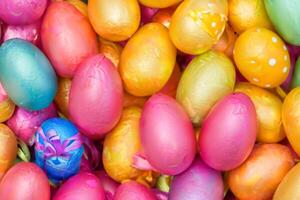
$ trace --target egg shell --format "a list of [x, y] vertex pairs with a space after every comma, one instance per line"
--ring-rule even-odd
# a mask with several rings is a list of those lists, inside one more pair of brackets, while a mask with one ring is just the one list
[[195, 137], [192, 124], [183, 108], [172, 98], [163, 94], [155, 94], [145, 103], [140, 122], [140, 130], [142, 146], [147, 160], [156, 170], [164, 174], [171, 175], [179, 174], [188, 168], [193, 161], [196, 151]]
[[211, 167], [218, 170], [226, 171], [237, 167], [244, 162], [251, 152], [255, 142], [257, 130], [257, 119], [254, 105], [249, 97], [242, 93], [233, 93], [226, 96], [222, 99], [212, 108], [202, 124], [201, 132], [199, 140], [199, 148], [202, 159]]
[[100, 179], [102, 185], [105, 192], [105, 195], [106, 199], [104, 200], [113, 200], [114, 197], [117, 189], [119, 185], [119, 184], [112, 179], [104, 170], [100, 171], [97, 171], [93, 173]]
[[139, 29], [137, 33], [130, 39], [122, 51], [119, 69], [126, 91], [131, 94], [137, 96], [148, 96], [153, 94], [163, 88], [163, 87], [171, 76], [176, 60], [176, 50], [169, 37], [167, 28], [158, 23], [149, 23]]
[[140, 3], [145, 6], [153, 8], [166, 8], [174, 5], [182, 1], [183, 0], [166, 0], [162, 1], [158, 0], [139, 0]]
[[193, 59], [183, 73], [178, 86], [176, 98], [179, 103], [184, 107], [193, 123], [198, 126], [201, 125], [204, 118], [212, 107], [219, 99], [232, 92], [234, 87], [235, 81], [235, 70], [233, 65], [230, 59], [223, 54], [218, 52], [213, 51], [209, 51]]
[[87, 18], [78, 11], [74, 6], [67, 2], [52, 2], [47, 9], [41, 27], [41, 38], [44, 51], [53, 65], [58, 74], [63, 77], [73, 77], [74, 74], [77, 67], [85, 58], [98, 52], [98, 47], [96, 35]]
[[115, 126], [119, 120], [121, 115], [123, 96], [122, 83], [116, 67], [106, 57], [99, 53], [98, 55], [90, 56], [81, 63], [73, 79], [70, 94], [70, 98], [68, 107], [70, 116], [73, 121], [86, 136], [95, 139], [101, 138]]
[[106, 58], [110, 59], [113, 64], [114, 64], [117, 69], [119, 64], [121, 53], [123, 49], [121, 45], [117, 43], [112, 42], [99, 37], [99, 53], [103, 54]]
[[68, 107], [69, 101], [69, 97], [72, 81], [71, 79], [67, 78], [63, 78], [59, 77], [58, 80], [58, 87], [56, 95], [54, 100], [56, 105], [58, 109], [63, 115], [67, 117], [69, 116]]
[[13, 114], [15, 109], [15, 105], [9, 98], [1, 83], [0, 84], [0, 122], [4, 122], [10, 118]]
[[246, 161], [242, 165], [235, 169], [229, 172], [228, 179], [230, 190], [240, 199], [249, 199], [256, 200], [267, 199], [271, 199], [276, 189], [284, 177], [288, 172], [294, 165], [293, 158], [290, 151], [286, 146], [279, 144], [262, 144], [257, 146], [256, 146]]
[[105, 195], [103, 187], [98, 177], [90, 173], [84, 172], [83, 172], [74, 176], [69, 179], [64, 183], [62, 185], [58, 190], [53, 198], [53, 200], [73, 200], [77, 199], [96, 200], [105, 200]]
[[114, 200], [130, 200], [134, 199], [143, 200], [157, 200], [154, 194], [150, 189], [145, 186], [134, 181], [129, 181], [120, 185], [117, 190], [115, 195]]
[[22, 199], [23, 200], [50, 200], [50, 186], [47, 177], [41, 169], [36, 165], [32, 163], [28, 162], [20, 162], [11, 168], [6, 174], [1, 181], [0, 186], [0, 199], [18, 200]]
[[56, 75], [50, 63], [45, 55], [36, 47], [32, 44], [24, 40], [18, 39], [12, 39], [3, 43], [0, 48], [0, 81], [2, 82], [3, 86], [11, 100], [17, 105], [30, 110], [39, 110], [48, 107], [53, 100], [57, 89], [57, 80]]

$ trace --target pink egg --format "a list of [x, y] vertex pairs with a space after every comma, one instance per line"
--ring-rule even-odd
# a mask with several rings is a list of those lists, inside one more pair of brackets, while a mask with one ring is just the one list
[[63, 183], [55, 194], [53, 200], [80, 200], [78, 199], [87, 200], [105, 200], [105, 196], [103, 188], [101, 183], [99, 179], [94, 175], [90, 173], [84, 172], [85, 173], [80, 173], [70, 178], [64, 183]]
[[119, 183], [118, 183], [108, 176], [106, 172], [103, 170], [101, 171], [96, 171], [95, 174], [100, 180], [104, 189], [105, 193], [105, 200], [113, 200], [117, 189], [119, 185]]
[[145, 103], [140, 122], [140, 127], [141, 141], [146, 158], [151, 165], [158, 171], [164, 174], [173, 175], [179, 174], [189, 167], [194, 158], [196, 150], [196, 141], [191, 121], [186, 113], [179, 103], [178, 103], [172, 98], [163, 94], [155, 94]]
[[128, 181], [119, 186], [116, 192], [116, 194], [114, 200], [157, 200], [156, 196], [154, 194], [150, 189], [145, 186], [138, 183], [134, 181]]
[[223, 170], [225, 171], [230, 170], [240, 165], [249, 155], [254, 145], [257, 131], [257, 120], [255, 107], [249, 97], [242, 93], [234, 93], [224, 97], [213, 107], [206, 118], [203, 123], [199, 140], [199, 149], [202, 159], [211, 167], [218, 170]]
[[91, 138], [96, 139], [101, 138], [116, 125], [121, 115], [123, 99], [123, 91], [121, 79], [115, 66], [111, 62], [111, 61], [101, 54], [90, 56], [81, 63], [76, 72], [73, 80], [70, 92], [69, 109], [70, 116], [73, 122], [78, 126], [82, 133]]
[[5, 101], [8, 97], [7, 93], [3, 87], [2, 83], [0, 83], [0, 102]]

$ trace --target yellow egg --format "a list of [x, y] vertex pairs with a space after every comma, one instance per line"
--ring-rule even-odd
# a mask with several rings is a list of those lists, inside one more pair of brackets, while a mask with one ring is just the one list
[[246, 30], [252, 28], [256, 27], [267, 28], [272, 29], [272, 24], [269, 19], [265, 9], [264, 2], [263, 0], [230, 0], [228, 1], [229, 13], [229, 21], [232, 27], [236, 32], [241, 33]]
[[0, 122], [4, 122], [10, 118], [13, 114], [15, 109], [15, 104], [8, 98], [0, 102]]
[[117, 67], [118, 67], [119, 62], [122, 49], [121, 45], [118, 44], [104, 39], [99, 37], [99, 53], [101, 53], [106, 57], [111, 60], [112, 63]]
[[102, 37], [108, 40], [115, 41], [121, 41], [126, 40], [133, 35], [139, 26], [141, 16], [140, 15], [140, 8], [137, 0], [88, 0], [88, 13], [90, 21], [93, 27], [98, 34]]
[[219, 39], [222, 35], [226, 25], [227, 17], [227, 0], [186, 0], [180, 4], [173, 15], [171, 22], [170, 29], [170, 35], [173, 42], [177, 48], [181, 51], [186, 53], [195, 55], [200, 54], [210, 49]]
[[140, 3], [148, 7], [157, 8], [164, 8], [169, 7], [178, 3], [182, 1], [183, 0], [139, 0]]
[[176, 61], [176, 50], [169, 37], [168, 33], [168, 29], [159, 23], [150, 23], [139, 29], [139, 30], [127, 43], [122, 52], [119, 66], [120, 74], [123, 80], [126, 91], [131, 94], [137, 96], [150, 96], [164, 87], [171, 75]]
[[81, 13], [83, 15], [86, 17], [88, 17], [88, 12], [87, 5], [83, 2], [80, 0], [67, 0], [67, 2], [68, 2], [78, 9]]
[[282, 140], [285, 136], [282, 125], [281, 115], [282, 107], [282, 103], [280, 99], [272, 93], [266, 90], [253, 85], [249, 83], [238, 83], [235, 88], [235, 91], [244, 93], [250, 97], [255, 106], [258, 120], [259, 127], [257, 135], [257, 141], [264, 143], [276, 143]]
[[263, 28], [252, 28], [242, 33], [237, 39], [234, 48], [234, 59], [237, 66], [242, 75], [251, 83], [261, 87], [268, 88], [273, 88], [278, 86], [284, 82], [288, 75], [290, 68], [290, 60], [288, 51], [286, 46], [282, 40], [278, 35], [271, 31], [267, 29]]

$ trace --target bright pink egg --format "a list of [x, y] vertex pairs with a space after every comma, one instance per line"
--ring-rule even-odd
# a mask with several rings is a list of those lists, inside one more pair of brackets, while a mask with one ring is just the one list
[[105, 193], [105, 200], [113, 200], [117, 189], [119, 185], [119, 183], [118, 183], [108, 176], [106, 172], [103, 169], [102, 171], [98, 171], [94, 172], [95, 174], [100, 180], [104, 189]]
[[80, 173], [70, 178], [64, 183], [63, 183], [55, 194], [53, 200], [105, 200], [105, 196], [103, 188], [101, 183], [99, 179], [94, 175], [90, 173], [84, 172], [85, 173]]
[[146, 159], [147, 159], [152, 166], [158, 171], [164, 174], [173, 175], [179, 174], [190, 166], [194, 158], [196, 150], [196, 141], [191, 121], [184, 110], [178, 102], [172, 98], [166, 95], [160, 94], [155, 94], [145, 103], [140, 122], [140, 126], [141, 140]]
[[117, 190], [116, 193], [114, 200], [157, 200], [156, 196], [154, 194], [150, 189], [145, 186], [138, 183], [134, 181], [129, 181], [120, 185]]
[[70, 92], [69, 107], [69, 112], [72, 120], [86, 136], [94, 139], [98, 139], [103, 137], [108, 132], [116, 125], [121, 115], [123, 99], [123, 92], [121, 79], [115, 66], [111, 62], [111, 61], [101, 54], [91, 56], [83, 61], [78, 68], [72, 81], [72, 84]]
[[225, 171], [230, 170], [240, 165], [249, 155], [254, 145], [257, 131], [257, 120], [255, 107], [249, 97], [242, 93], [234, 93], [224, 97], [213, 107], [206, 118], [203, 123], [199, 140], [199, 150], [202, 158], [209, 166], [218, 170], [223, 170]]
[[27, 162], [21, 162], [12, 167], [5, 175], [1, 181], [0, 186], [0, 199], [7, 200], [50, 200], [50, 186], [47, 177], [43, 171], [39, 167], [33, 163]]

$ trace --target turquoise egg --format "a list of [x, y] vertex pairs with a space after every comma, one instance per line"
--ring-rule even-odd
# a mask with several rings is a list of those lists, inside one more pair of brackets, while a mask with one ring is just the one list
[[291, 44], [298, 45], [300, 45], [300, 1], [298, 0], [264, 0], [267, 13], [274, 26], [276, 30], [284, 39], [286, 41]]
[[18, 39], [12, 39], [3, 43], [0, 48], [0, 80], [8, 94], [8, 95], [16, 105], [31, 110], [39, 110], [48, 107], [54, 98], [57, 90], [57, 80], [55, 72], [45, 55], [34, 45], [24, 40]]

